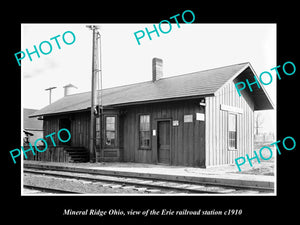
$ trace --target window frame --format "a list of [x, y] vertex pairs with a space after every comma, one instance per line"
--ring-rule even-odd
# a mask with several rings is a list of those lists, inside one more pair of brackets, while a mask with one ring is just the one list
[[96, 126], [95, 133], [96, 131], [95, 142], [95, 143], [98, 148], [101, 144], [101, 122], [102, 124], [101, 119], [101, 118], [102, 117], [98, 116], [96, 118]]
[[[227, 119], [228, 125], [227, 133], [228, 145], [228, 150], [234, 150], [234, 151], [238, 150], [238, 114], [233, 112], [228, 112], [228, 121]], [[235, 119], [235, 147], [231, 146], [230, 141], [234, 139], [231, 139], [230, 137], [230, 133], [231, 131], [229, 127], [230, 127], [229, 122], [230, 124], [230, 116], [232, 116], [233, 115]]]
[[[152, 146], [151, 129], [151, 115], [149, 114], [138, 114], [138, 149], [141, 150], [151, 150]], [[144, 116], [149, 116], [149, 131], [141, 131], [141, 117]], [[149, 146], [141, 146], [141, 132], [149, 132]]]
[[[104, 118], [104, 146], [106, 148], [117, 148], [118, 146], [118, 138], [117, 133], [118, 135], [117, 128], [117, 116], [115, 115], [105, 115]], [[114, 145], [108, 145], [107, 142], [107, 131], [112, 132], [116, 133], [115, 134], [115, 140]], [[114, 119], [114, 131], [108, 130], [107, 129], [107, 118], [109, 117], [113, 117]]]

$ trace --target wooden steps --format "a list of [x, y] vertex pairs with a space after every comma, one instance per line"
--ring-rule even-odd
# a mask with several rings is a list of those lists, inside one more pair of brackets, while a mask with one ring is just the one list
[[89, 152], [83, 147], [77, 147], [67, 146], [69, 147], [65, 147], [64, 150], [65, 151], [68, 153], [69, 158], [68, 162], [88, 162], [89, 160]]

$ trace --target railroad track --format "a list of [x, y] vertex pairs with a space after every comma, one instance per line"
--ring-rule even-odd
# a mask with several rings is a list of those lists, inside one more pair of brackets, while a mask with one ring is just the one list
[[146, 194], [198, 194], [202, 193], [215, 194], [252, 194], [273, 193], [269, 190], [248, 188], [241, 188], [216, 185], [201, 184], [197, 184], [175, 181], [167, 181], [145, 178], [134, 178], [122, 176], [99, 175], [86, 173], [69, 172], [65, 171], [48, 170], [24, 168], [24, 187], [40, 190], [51, 191], [59, 193], [74, 194], [100, 194], [104, 193]]
[[30, 190], [35, 190], [40, 192], [38, 193], [44, 193], [61, 194], [81, 194], [80, 192], [76, 192], [72, 191], [63, 190], [56, 188], [50, 188], [42, 187], [34, 185], [23, 185], [23, 187]]

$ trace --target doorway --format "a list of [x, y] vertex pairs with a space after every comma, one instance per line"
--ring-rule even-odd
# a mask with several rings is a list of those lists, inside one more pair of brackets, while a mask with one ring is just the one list
[[[67, 118], [63, 118], [59, 120], [59, 130], [63, 128], [68, 129], [70, 132], [71, 134], [71, 120]], [[67, 132], [62, 132], [61, 131], [60, 136], [62, 140], [66, 140], [70, 137], [69, 136]], [[64, 145], [69, 146], [71, 145], [71, 140], [67, 142], [60, 142], [60, 145]]]
[[170, 121], [168, 120], [164, 120], [162, 121], [158, 121], [157, 127], [158, 129], [158, 139], [157, 143], [158, 145], [157, 147], [158, 151], [157, 155], [158, 159], [158, 163], [170, 165], [170, 149], [171, 137], [170, 132], [171, 134], [170, 125]]

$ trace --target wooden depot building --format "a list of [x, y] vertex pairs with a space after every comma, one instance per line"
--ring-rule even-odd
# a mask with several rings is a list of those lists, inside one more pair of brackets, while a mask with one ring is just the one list
[[[234, 159], [247, 154], [253, 157], [254, 111], [273, 109], [273, 104], [262, 86], [252, 85], [253, 93], [248, 89], [244, 89], [240, 98], [233, 84], [249, 79], [250, 83], [255, 73], [250, 63], [243, 63], [166, 78], [162, 77], [162, 59], [154, 58], [152, 64], [152, 81], [111, 88], [102, 90], [103, 115], [96, 118], [96, 136], [95, 141], [97, 162], [107, 161], [130, 162], [175, 165], [197, 167], [204, 167], [234, 163]], [[48, 150], [30, 158], [34, 160], [58, 161], [60, 162], [89, 161], [89, 145], [91, 92], [68, 95], [38, 111], [34, 112], [30, 117], [38, 117], [43, 119], [44, 136], [56, 132], [62, 128], [66, 128], [70, 131], [72, 136], [69, 142], [60, 144], [55, 147], [50, 145], [51, 141], [48, 142]], [[59, 143], [56, 136], [55, 142]]]

